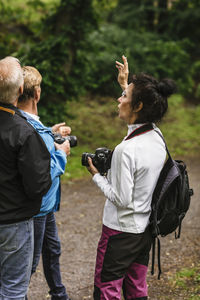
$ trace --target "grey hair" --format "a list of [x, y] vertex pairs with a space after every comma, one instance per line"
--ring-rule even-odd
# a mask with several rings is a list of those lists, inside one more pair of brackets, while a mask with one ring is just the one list
[[13, 104], [15, 101], [19, 96], [19, 88], [23, 85], [24, 81], [23, 76], [23, 72], [18, 59], [14, 57], [8, 56], [1, 60], [0, 61], [0, 102], [6, 103], [9, 104]]

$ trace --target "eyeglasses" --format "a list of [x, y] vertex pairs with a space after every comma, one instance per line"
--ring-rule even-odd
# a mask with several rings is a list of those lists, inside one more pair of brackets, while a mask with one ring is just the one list
[[126, 91], [124, 90], [121, 95], [121, 97], [127, 96], [126, 95]]

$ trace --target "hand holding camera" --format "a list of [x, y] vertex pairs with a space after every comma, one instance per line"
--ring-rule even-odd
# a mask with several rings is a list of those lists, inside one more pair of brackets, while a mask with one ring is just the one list
[[87, 167], [88, 171], [94, 176], [96, 174], [100, 172], [97, 170], [97, 169], [93, 164], [92, 160], [89, 156], [88, 159], [88, 163], [89, 167]]
[[61, 150], [65, 152], [67, 154], [65, 155], [70, 155], [70, 142], [67, 140], [66, 140], [61, 144], [55, 143], [55, 146], [56, 150]]
[[55, 146], [57, 150], [63, 150], [68, 156], [70, 153], [70, 147], [75, 147], [77, 144], [77, 137], [75, 136], [65, 136], [65, 137], [58, 133], [53, 133], [54, 143], [55, 141]]
[[70, 145], [70, 147], [74, 147], [77, 146], [77, 137], [75, 136], [67, 136], [65, 137], [58, 133], [54, 133], [53, 135], [54, 139], [54, 142], [58, 144], [62, 144], [63, 143], [67, 140], [69, 141]]
[[[110, 149], [103, 147], [101, 148], [97, 148], [95, 152], [95, 154], [89, 153], [83, 153], [82, 156], [82, 165], [90, 168], [87, 170], [91, 171], [89, 172], [94, 175], [96, 172], [97, 174], [96, 169], [102, 175], [106, 175], [108, 170], [110, 169], [112, 156], [112, 152]], [[90, 158], [92, 162], [92, 164], [89, 164], [88, 162], [88, 158]], [[94, 166], [95, 168], [92, 167]]]

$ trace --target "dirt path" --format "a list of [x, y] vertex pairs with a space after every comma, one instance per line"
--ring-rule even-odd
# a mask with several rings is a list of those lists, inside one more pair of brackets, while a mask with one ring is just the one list
[[[93, 281], [94, 268], [97, 244], [100, 236], [102, 213], [104, 202], [104, 197], [97, 187], [93, 183], [90, 179], [62, 186], [62, 203], [60, 212], [56, 214], [59, 231], [59, 235], [62, 243], [61, 267], [63, 282], [67, 288], [68, 293], [72, 300], [92, 299]], [[199, 249], [200, 245], [200, 224], [199, 220], [200, 214], [200, 203], [199, 199], [200, 191], [200, 165], [199, 161], [186, 161], [189, 169], [190, 181], [195, 193], [192, 199], [191, 207], [183, 223], [181, 239], [176, 241], [173, 235], [162, 239], [162, 277], [160, 281], [157, 280], [156, 275], [152, 276], [148, 273], [149, 293], [149, 299], [158, 300], [166, 299], [173, 300], [189, 300], [180, 291], [177, 295], [173, 287], [170, 291], [168, 284], [168, 280], [177, 269], [194, 265], [197, 260], [200, 261], [200, 253]], [[36, 273], [32, 278], [29, 291], [29, 300], [44, 300], [49, 298], [48, 289], [42, 271], [41, 262]]]

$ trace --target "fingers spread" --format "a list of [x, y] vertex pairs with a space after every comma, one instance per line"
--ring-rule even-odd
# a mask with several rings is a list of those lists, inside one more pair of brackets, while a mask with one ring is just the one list
[[119, 71], [119, 72], [123, 70], [124, 69], [120, 66], [115, 65], [117, 66], [116, 67]]
[[128, 71], [128, 63], [127, 59], [123, 54], [122, 58], [124, 63], [124, 68], [127, 73]]
[[117, 61], [116, 60], [116, 65], [123, 67], [125, 66], [121, 63]]
[[124, 63], [128, 63], [127, 60], [127, 59], [123, 54], [122, 59]]

